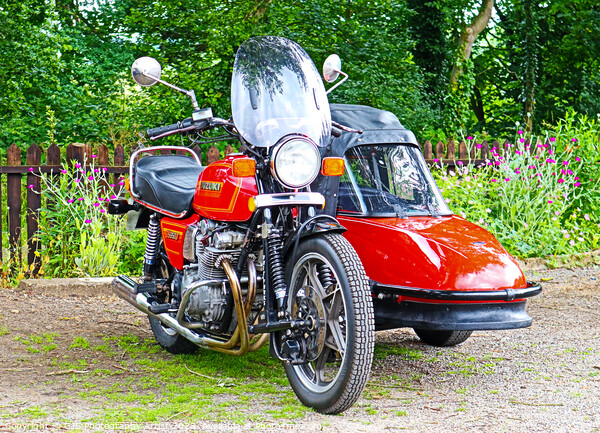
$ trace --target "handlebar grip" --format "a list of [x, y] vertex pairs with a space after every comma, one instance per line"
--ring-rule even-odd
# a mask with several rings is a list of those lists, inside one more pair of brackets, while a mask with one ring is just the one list
[[149, 138], [150, 138], [169, 132], [176, 131], [180, 129], [188, 127], [192, 125], [192, 118], [187, 118], [182, 121], [172, 124], [154, 128], [151, 128], [146, 131]]

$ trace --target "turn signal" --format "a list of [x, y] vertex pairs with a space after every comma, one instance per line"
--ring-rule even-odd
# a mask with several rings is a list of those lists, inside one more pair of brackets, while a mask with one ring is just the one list
[[233, 175], [237, 177], [250, 177], [255, 175], [256, 169], [256, 163], [253, 159], [249, 158], [240, 158], [234, 160], [232, 164]]
[[340, 176], [344, 174], [345, 168], [345, 163], [343, 158], [335, 157], [327, 157], [323, 159], [323, 160], [321, 173], [326, 176]]

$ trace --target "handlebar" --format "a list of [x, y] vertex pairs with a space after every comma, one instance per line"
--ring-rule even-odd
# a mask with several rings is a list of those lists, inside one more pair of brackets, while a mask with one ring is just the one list
[[188, 118], [176, 123], [154, 128], [150, 128], [146, 132], [150, 140], [154, 141], [161, 138], [175, 134], [197, 130], [207, 130], [215, 127], [233, 125], [229, 122], [227, 120], [215, 117], [209, 117], [211, 118], [202, 119], [194, 121], [192, 118]]

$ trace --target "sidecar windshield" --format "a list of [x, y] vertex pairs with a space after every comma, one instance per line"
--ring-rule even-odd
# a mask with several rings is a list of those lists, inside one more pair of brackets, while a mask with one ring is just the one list
[[346, 171], [340, 181], [338, 211], [342, 213], [357, 214], [368, 216], [435, 216], [452, 214], [435, 183], [420, 151], [417, 147], [408, 145], [365, 145], [351, 148], [345, 153]]
[[258, 147], [272, 147], [283, 136], [294, 133], [307, 136], [320, 146], [326, 145], [329, 141], [331, 128], [331, 117], [329, 105], [324, 86], [316, 67], [304, 49], [294, 42], [280, 37], [265, 36], [252, 38], [244, 42], [238, 50], [234, 64], [231, 91], [232, 116], [236, 127], [246, 141]]

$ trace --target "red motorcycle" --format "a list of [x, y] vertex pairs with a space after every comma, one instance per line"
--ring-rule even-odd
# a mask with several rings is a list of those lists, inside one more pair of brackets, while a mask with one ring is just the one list
[[[374, 342], [374, 317], [369, 282], [359, 258], [351, 244], [341, 235], [345, 230], [335, 218], [322, 212], [327, 197], [309, 188], [317, 176], [338, 177], [344, 173], [344, 160], [339, 157], [320, 157], [330, 142], [332, 130], [348, 129], [333, 122], [324, 85], [311, 59], [298, 44], [280, 37], [255, 37], [241, 44], [234, 63], [231, 94], [232, 117], [228, 120], [214, 117], [210, 109], [199, 109], [194, 93], [162, 81], [159, 62], [147, 57], [136, 60], [132, 68], [133, 80], [145, 87], [160, 82], [191, 97], [194, 109], [190, 119], [146, 131], [152, 141], [177, 133], [190, 138], [192, 144], [222, 140], [235, 140], [243, 145], [243, 153], [231, 155], [205, 167], [194, 152], [184, 147], [152, 147], [139, 149], [131, 155], [129, 181], [132, 201], [115, 200], [110, 203], [109, 213], [128, 214], [129, 225], [148, 230], [142, 279], [119, 276], [112, 282], [115, 293], [149, 316], [151, 329], [158, 343], [170, 353], [191, 353], [199, 346], [238, 356], [258, 349], [269, 339], [271, 354], [282, 361], [291, 386], [302, 403], [324, 413], [339, 413], [349, 408], [360, 396], [370, 372]], [[222, 136], [206, 136], [207, 130], [222, 129]], [[183, 150], [189, 155], [171, 154]]]

